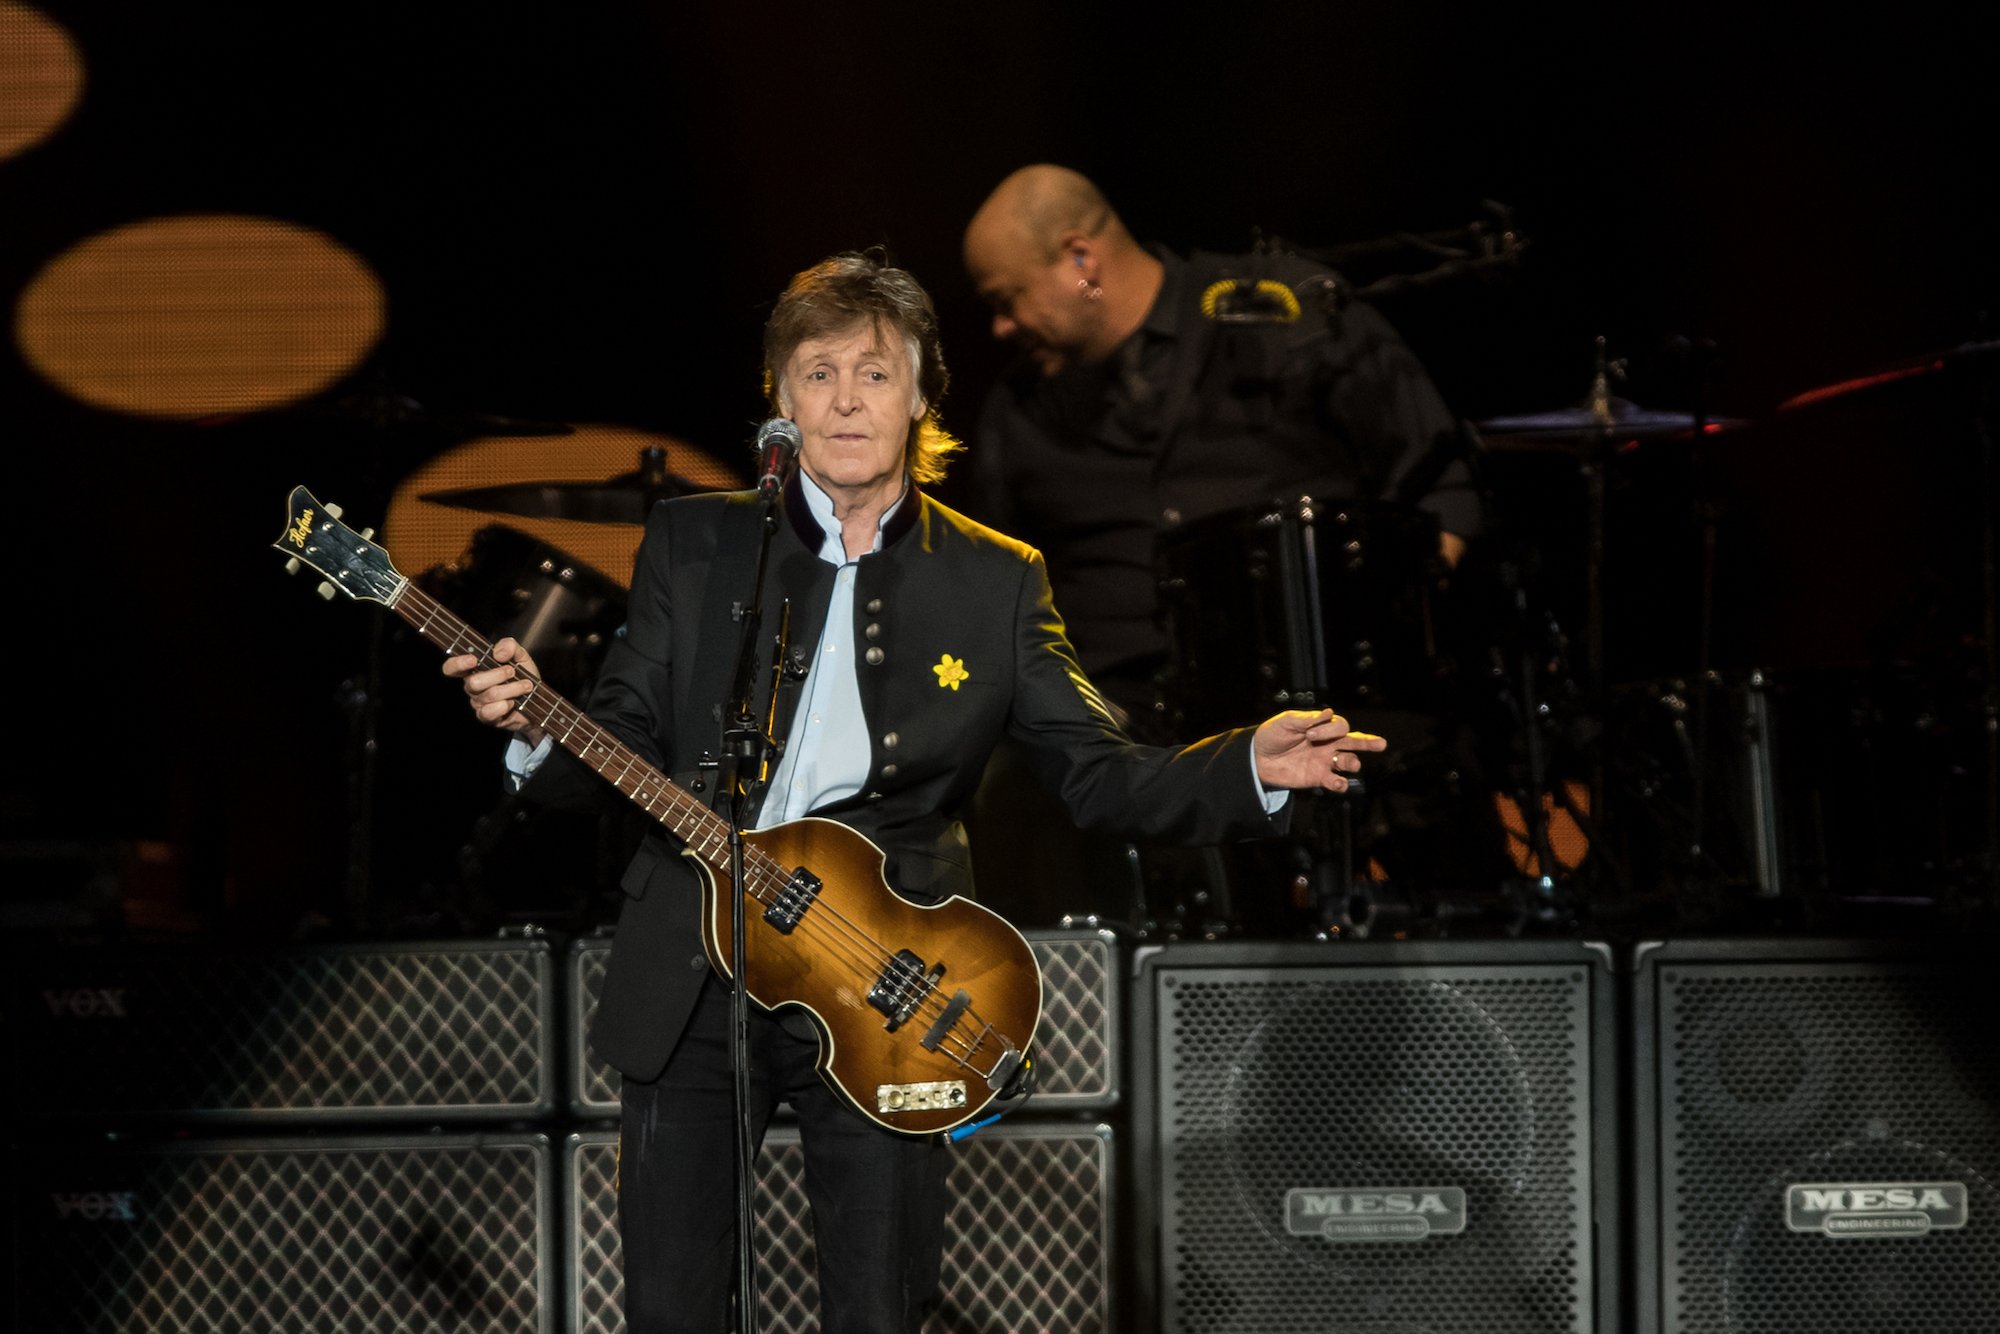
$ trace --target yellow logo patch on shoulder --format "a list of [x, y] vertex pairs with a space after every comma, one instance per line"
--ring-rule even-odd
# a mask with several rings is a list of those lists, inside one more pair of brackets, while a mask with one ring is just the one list
[[948, 687], [954, 691], [958, 689], [961, 683], [970, 677], [962, 659], [956, 659], [947, 653], [942, 655], [940, 663], [931, 668], [937, 676], [940, 688]]

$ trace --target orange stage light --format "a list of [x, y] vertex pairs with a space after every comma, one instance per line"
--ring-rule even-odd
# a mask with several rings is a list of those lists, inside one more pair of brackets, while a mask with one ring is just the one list
[[310, 396], [352, 371], [371, 351], [384, 330], [386, 304], [381, 286], [367, 264], [337, 241], [309, 227], [276, 219], [235, 215], [186, 215], [146, 219], [88, 238], [49, 262], [30, 283], [16, 307], [15, 337], [28, 364], [59, 389], [93, 406], [142, 416], [187, 419], [272, 408]]

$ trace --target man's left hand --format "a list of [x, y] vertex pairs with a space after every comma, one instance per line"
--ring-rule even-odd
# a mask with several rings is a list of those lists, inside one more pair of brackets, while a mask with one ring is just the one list
[[1388, 743], [1380, 736], [1352, 731], [1345, 719], [1328, 709], [1317, 712], [1293, 711], [1278, 714], [1259, 726], [1253, 739], [1253, 752], [1258, 779], [1268, 789], [1322, 789], [1343, 793], [1348, 788], [1347, 774], [1359, 772], [1362, 752], [1381, 752]]

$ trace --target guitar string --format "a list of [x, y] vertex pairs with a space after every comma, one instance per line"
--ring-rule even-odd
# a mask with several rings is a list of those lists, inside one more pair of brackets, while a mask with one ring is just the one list
[[[880, 982], [901, 990], [925, 978], [924, 969], [895, 955], [831, 904], [815, 898], [801, 922], [833, 954], [832, 942], [849, 948], [844, 963], [861, 976], [873, 972]], [[701, 842], [713, 840], [719, 818], [634, 754], [618, 779], [574, 748], [577, 756], [657, 819], [666, 822], [653, 808], [656, 798], [694, 822], [712, 826], [683, 841], [701, 851]], [[426, 636], [449, 654], [466, 652], [490, 662], [491, 643], [429, 595], [408, 584], [393, 605]], [[522, 699], [521, 711], [539, 726], [561, 723], [566, 749], [579, 727], [588, 730], [583, 745], [607, 749], [614, 760], [629, 749], [560, 695], [543, 689], [538, 688]], [[939, 1040], [940, 1054], [961, 1067], [978, 1071], [971, 1059], [991, 1033], [998, 1037], [1004, 1053], [1019, 1047], [983, 1021], [977, 1009], [969, 1005]], [[770, 906], [763, 889], [774, 895], [790, 887], [791, 874], [763, 850], [746, 846], [746, 893], [761, 905]], [[933, 983], [903, 1022], [942, 1017], [950, 1004]], [[973, 1038], [960, 1037], [957, 1030], [966, 1019], [976, 1025]], [[657, 780], [657, 796], [641, 797], [650, 780]], [[640, 767], [639, 780], [628, 788], [635, 764]], [[959, 1052], [942, 1050], [956, 1042]], [[729, 879], [726, 873], [717, 872], [718, 881]], [[404, 608], [405, 597], [417, 607]]]

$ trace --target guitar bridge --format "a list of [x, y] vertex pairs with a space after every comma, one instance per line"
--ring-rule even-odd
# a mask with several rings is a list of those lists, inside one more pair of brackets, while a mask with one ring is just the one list
[[782, 934], [790, 935], [816, 900], [823, 881], [802, 866], [795, 869], [785, 885], [776, 895], [762, 915], [763, 920], [773, 926]]

